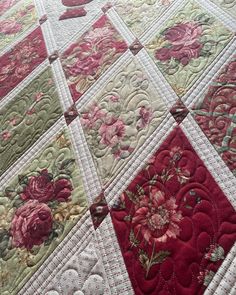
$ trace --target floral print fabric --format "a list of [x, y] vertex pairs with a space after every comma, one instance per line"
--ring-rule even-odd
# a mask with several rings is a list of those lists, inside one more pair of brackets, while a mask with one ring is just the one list
[[146, 44], [146, 48], [156, 64], [179, 97], [183, 97], [192, 86], [202, 73], [222, 51], [225, 46], [229, 43], [233, 36], [231, 32], [221, 23], [210, 14], [207, 12], [194, 1], [188, 1], [188, 3], [180, 10], [176, 12], [174, 16], [167, 21], [152, 40]]
[[89, 31], [82, 35], [78, 41], [70, 46], [63, 54], [61, 58], [63, 67], [72, 96], [74, 101], [78, 100], [81, 95], [85, 92], [108, 67], [112, 63], [126, 51], [127, 47], [125, 42], [106, 16], [102, 16], [91, 28]]
[[202, 294], [212, 279], [235, 240], [235, 227], [236, 213], [226, 197], [219, 188], [200, 159], [191, 147], [181, 129], [177, 127], [168, 136], [161, 146], [149, 160], [145, 168], [138, 173], [114, 204], [111, 213], [112, 220], [135, 294], [198, 294]]

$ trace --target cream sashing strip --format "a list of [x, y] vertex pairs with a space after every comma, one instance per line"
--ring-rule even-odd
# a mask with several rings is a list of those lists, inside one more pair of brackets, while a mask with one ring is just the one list
[[154, 62], [145, 49], [142, 49], [136, 56], [139, 62], [142, 66], [145, 71], [146, 74], [149, 78], [151, 82], [158, 90], [163, 100], [169, 108], [178, 100], [178, 96], [177, 95], [169, 84], [165, 79], [163, 75], [160, 71], [156, 66]]
[[112, 67], [109, 67], [96, 81], [79, 99], [76, 103], [77, 109], [79, 110], [83, 107], [90, 102], [100, 89], [102, 89], [108, 80], [112, 77], [119, 73], [120, 69], [124, 67], [125, 64], [127, 64], [133, 60], [131, 59], [135, 57], [133, 55], [128, 49], [126, 52], [113, 63]]
[[0, 109], [2, 108], [12, 100], [17, 95], [30, 83], [42, 72], [49, 66], [49, 63], [47, 59], [37, 67], [24, 79], [14, 88], [2, 99], [0, 101]]
[[97, 175], [95, 166], [84, 136], [81, 124], [78, 117], [68, 126], [71, 134], [71, 139], [73, 144], [79, 165], [83, 179], [85, 190], [90, 204], [92, 204], [94, 200], [101, 192], [102, 188], [98, 175]]
[[231, 203], [236, 211], [236, 179], [232, 173], [221, 158], [200, 128], [191, 115], [192, 114], [188, 114], [187, 116], [180, 125], [184, 131], [188, 139], [195, 150], [204, 163], [208, 170], [211, 174]]
[[92, 223], [89, 210], [87, 211], [77, 224], [76, 224], [64, 239], [44, 262], [28, 281], [20, 291], [17, 295], [22, 295], [43, 294], [43, 291], [53, 278], [72, 256], [81, 251], [85, 248], [88, 242], [92, 237], [94, 233], [94, 229]]
[[68, 86], [64, 72], [59, 58], [58, 59], [54, 61], [51, 65], [51, 66], [55, 80], [55, 84], [56, 84], [59, 96], [64, 112], [68, 110], [69, 107], [73, 104], [73, 100]]
[[0, 185], [1, 189], [4, 189], [11, 180], [18, 174], [19, 170], [21, 170], [29, 164], [32, 159], [36, 156], [36, 154], [40, 153], [41, 149], [42, 148], [55, 137], [55, 135], [59, 133], [66, 125], [64, 119], [64, 117], [61, 117], [61, 118], [43, 134], [41, 136], [31, 147], [27, 149], [25, 153], [7, 169], [7, 170], [0, 178]]
[[108, 279], [111, 292], [112, 295], [130, 295], [134, 294], [124, 262], [118, 243], [111, 219], [110, 214], [108, 214], [96, 231], [96, 235], [98, 242], [100, 251], [102, 255], [103, 264], [107, 275], [107, 279]]
[[175, 120], [169, 112], [166, 117], [152, 134], [138, 150], [134, 153], [130, 159], [120, 170], [116, 177], [112, 181], [109, 186], [105, 189], [105, 193], [106, 199], [110, 207], [112, 207], [114, 203], [120, 195], [125, 189], [136, 175], [143, 167], [147, 162], [152, 155], [160, 146], [166, 137], [174, 128], [177, 125]]
[[194, 0], [197, 2], [203, 7], [211, 14], [215, 17], [219, 19], [228, 29], [235, 32], [236, 30], [236, 23], [234, 19], [228, 14], [223, 10], [221, 9], [216, 5], [208, 0]]
[[52, 54], [57, 50], [57, 46], [53, 36], [53, 34], [50, 23], [50, 20], [46, 20], [48, 21], [43, 22], [41, 26], [42, 31], [46, 46], [48, 55], [50, 56]]
[[214, 64], [213, 68], [211, 65], [210, 69], [205, 75], [202, 80], [198, 80], [196, 85], [193, 91], [192, 90], [192, 86], [191, 88], [182, 98], [185, 103], [187, 107], [192, 108], [194, 104], [198, 101], [198, 99], [205, 95], [204, 94], [204, 93], [212, 82], [218, 75], [222, 68], [227, 62], [229, 60], [230, 60], [235, 53], [236, 51], [236, 39], [234, 38], [226, 47], [222, 52], [217, 58], [214, 63]]
[[114, 8], [109, 9], [106, 14], [107, 14], [111, 22], [117, 30], [127, 43], [129, 45], [130, 45], [134, 42], [136, 38], [133, 34], [128, 28], [124, 22], [120, 17], [117, 12], [116, 12]]
[[230, 251], [224, 260], [222, 264], [213, 278], [206, 290], [204, 294], [205, 295], [217, 295], [230, 294], [235, 295], [236, 293], [232, 293], [235, 289], [236, 275], [235, 277], [236, 269], [236, 244], [234, 244]]

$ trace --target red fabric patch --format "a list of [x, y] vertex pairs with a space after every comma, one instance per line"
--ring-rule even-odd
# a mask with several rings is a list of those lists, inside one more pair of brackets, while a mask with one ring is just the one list
[[112, 208], [111, 215], [119, 243], [135, 294], [141, 295], [146, 294], [178, 295], [202, 294], [231, 248], [236, 238], [236, 213], [231, 205], [189, 143], [181, 129], [177, 127], [167, 138], [146, 166], [130, 184]]
[[88, 3], [94, 0], [62, 0], [62, 4], [69, 7], [83, 5]]
[[85, 9], [83, 8], [77, 8], [73, 9], [67, 9], [67, 11], [62, 14], [59, 19], [60, 20], [68, 19], [73, 18], [85, 16], [87, 13]]
[[47, 56], [47, 53], [40, 26], [22, 41], [17, 44], [14, 48], [0, 57], [0, 62], [1, 66], [0, 73], [0, 99], [2, 98], [22, 81], [30, 73], [41, 63], [44, 61]]

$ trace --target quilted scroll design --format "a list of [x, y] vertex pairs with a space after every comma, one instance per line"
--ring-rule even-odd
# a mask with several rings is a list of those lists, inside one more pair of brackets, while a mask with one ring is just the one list
[[236, 176], [236, 129], [235, 125], [236, 105], [236, 57], [234, 57], [224, 67], [216, 78], [210, 84], [206, 91], [193, 108], [193, 114], [196, 120], [208, 138], [235, 176]]
[[133, 180], [114, 205], [111, 214], [113, 222], [120, 246], [134, 290], [136, 295], [147, 294], [203, 294], [206, 287], [210, 282], [226, 255], [232, 247], [236, 237], [236, 214], [232, 206], [213, 179], [189, 143], [180, 127], [174, 129], [151, 159], [148, 164]]
[[62, 114], [62, 112], [56, 88], [52, 78], [52, 73], [49, 67], [40, 74], [11, 101], [2, 109], [0, 111], [0, 151], [1, 155], [0, 170], [0, 175], [24, 153], [41, 135], [57, 121]]
[[103, 182], [107, 182], [110, 178], [116, 174], [121, 165], [125, 163], [133, 152], [144, 143], [145, 139], [153, 132], [163, 119], [166, 112], [166, 108], [159, 94], [155, 90], [135, 58], [133, 61], [126, 65], [115, 77], [111, 79], [101, 91], [96, 96], [91, 103], [80, 111], [80, 118], [88, 144]]

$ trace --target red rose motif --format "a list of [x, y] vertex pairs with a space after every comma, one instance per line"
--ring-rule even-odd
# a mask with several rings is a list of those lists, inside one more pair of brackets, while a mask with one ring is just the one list
[[66, 179], [60, 179], [54, 182], [52, 180], [47, 170], [48, 169], [45, 169], [41, 171], [39, 176], [31, 176], [27, 185], [24, 189], [20, 196], [22, 200], [31, 200], [29, 199], [37, 200], [40, 202], [48, 202], [52, 200], [56, 200], [60, 202], [63, 202], [68, 200], [71, 195], [71, 193], [72, 189], [73, 189], [70, 181]]
[[166, 197], [163, 192], [154, 187], [155, 188], [151, 188], [149, 195], [144, 195], [139, 198], [141, 198], [139, 204], [135, 206], [135, 213], [133, 218], [132, 223], [136, 232], [140, 232], [145, 240], [150, 244], [153, 242], [160, 242], [165, 243], [168, 238], [177, 238], [180, 232], [180, 229], [178, 225], [182, 218], [181, 212], [176, 210], [177, 206], [173, 197], [169, 198]]
[[10, 231], [13, 238], [13, 245], [16, 247], [31, 249], [35, 245], [39, 245], [43, 243], [48, 237], [52, 229], [53, 220], [50, 208], [46, 204], [37, 202], [36, 200], [29, 200], [26, 204], [16, 210], [14, 217], [12, 221]]
[[172, 46], [168, 48], [164, 47], [157, 50], [155, 54], [156, 59], [163, 61], [166, 61], [172, 58], [179, 60], [184, 66], [188, 64], [190, 60], [194, 58], [198, 58], [201, 50], [203, 46], [198, 40], [202, 33], [202, 29], [200, 25], [192, 22], [188, 22], [186, 23], [180, 23], [173, 27], [168, 29], [165, 34], [165, 39], [169, 41]]
[[10, 20], [10, 19], [8, 20], [4, 20], [0, 22], [0, 33], [8, 35], [12, 34], [16, 34], [17, 33], [22, 29], [22, 25], [16, 21], [14, 20]]
[[125, 133], [125, 126], [122, 120], [112, 117], [107, 117], [100, 127], [99, 129], [99, 133], [101, 136], [101, 143], [112, 147], [116, 145], [124, 135]]
[[73, 189], [71, 183], [68, 179], [60, 179], [55, 182], [54, 190], [55, 198], [55, 199], [60, 202], [63, 202], [68, 201], [68, 200], [71, 195], [71, 193]]
[[29, 180], [28, 184], [24, 189], [23, 193], [20, 194], [21, 199], [25, 200], [34, 199], [39, 201], [40, 202], [47, 202], [53, 199], [54, 197], [54, 184], [51, 179], [48, 173], [47, 169], [41, 171], [39, 176], [31, 176]]

